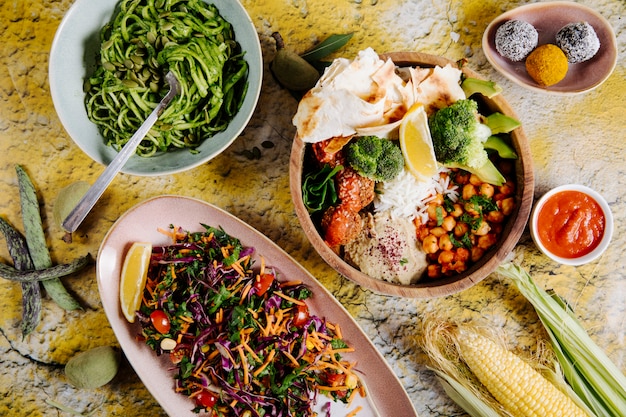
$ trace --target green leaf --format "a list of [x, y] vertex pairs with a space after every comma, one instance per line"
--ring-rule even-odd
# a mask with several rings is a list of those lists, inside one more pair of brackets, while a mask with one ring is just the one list
[[311, 49], [301, 54], [301, 57], [310, 63], [318, 61], [336, 51], [345, 45], [352, 37], [353, 33], [347, 34], [333, 34]]
[[324, 210], [338, 201], [338, 195], [333, 178], [337, 173], [343, 169], [343, 166], [339, 165], [332, 169], [327, 163], [321, 170], [312, 172], [306, 175], [302, 188], [303, 196], [303, 201], [309, 213], [313, 213]]

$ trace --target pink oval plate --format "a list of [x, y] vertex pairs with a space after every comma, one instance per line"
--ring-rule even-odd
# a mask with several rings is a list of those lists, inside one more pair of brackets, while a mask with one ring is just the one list
[[[601, 15], [592, 9], [581, 4], [567, 1], [532, 3], [511, 10], [500, 15], [489, 24], [484, 33], [482, 41], [482, 48], [489, 62], [501, 73], [515, 83], [530, 90], [546, 93], [561, 95], [570, 95], [577, 94], [594, 89], [603, 83], [611, 74], [616, 66], [617, 58], [617, 44], [615, 34], [609, 22]], [[566, 24], [584, 21], [588, 22], [594, 29], [600, 41], [600, 48], [594, 57], [587, 61], [575, 64], [570, 64], [565, 78], [557, 84], [547, 87], [540, 86], [529, 76], [526, 70], [524, 61], [514, 62], [500, 55], [497, 51], [495, 45], [495, 34], [499, 26], [505, 22], [513, 19], [525, 21], [533, 25], [538, 31], [538, 45], [549, 43], [555, 44], [555, 35]]]
[[208, 203], [199, 200], [177, 196], [161, 196], [150, 199], [135, 206], [119, 218], [106, 235], [100, 247], [97, 259], [97, 282], [105, 313], [128, 360], [144, 384], [169, 415], [179, 417], [198, 417], [192, 410], [195, 406], [194, 401], [174, 392], [174, 380], [169, 359], [163, 356], [159, 357], [143, 343], [137, 340], [140, 330], [139, 323], [130, 324], [123, 316], [119, 301], [119, 282], [122, 263], [129, 246], [136, 241], [147, 241], [156, 244], [169, 244], [169, 238], [156, 230], [173, 224], [189, 231], [203, 231], [201, 223], [222, 228], [230, 235], [239, 239], [243, 245], [255, 248], [256, 265], [260, 263], [258, 256], [262, 254], [267, 265], [276, 268], [280, 280], [301, 280], [312, 290], [313, 295], [308, 304], [313, 313], [341, 326], [344, 339], [357, 350], [349, 356], [356, 362], [368, 391], [366, 398], [358, 396], [349, 407], [319, 395], [315, 409], [322, 415], [327, 415], [329, 405], [332, 416], [342, 416], [360, 406], [359, 417], [382, 416], [417, 416], [415, 409], [400, 382], [384, 359], [343, 306], [305, 269], [267, 237], [232, 215]]

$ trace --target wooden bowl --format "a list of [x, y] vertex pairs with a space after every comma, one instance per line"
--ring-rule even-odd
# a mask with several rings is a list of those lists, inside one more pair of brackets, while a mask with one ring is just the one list
[[[483, 258], [462, 274], [434, 280], [424, 279], [413, 285], [395, 284], [368, 276], [346, 262], [326, 245], [303, 204], [302, 193], [303, 164], [307, 146], [296, 136], [293, 143], [290, 159], [290, 189], [297, 216], [307, 237], [315, 249], [326, 262], [339, 273], [355, 283], [376, 293], [413, 298], [431, 298], [449, 295], [468, 288], [485, 278], [498, 266], [517, 244], [529, 218], [533, 199], [534, 177], [531, 157], [527, 139], [521, 127], [511, 133], [512, 143], [519, 157], [515, 162], [516, 182], [516, 209], [508, 220], [499, 243], [482, 257]], [[382, 59], [390, 58], [398, 67], [419, 66], [423, 67], [444, 66], [449, 63], [456, 64], [445, 58], [421, 53], [409, 52], [399, 52], [381, 55]], [[501, 94], [492, 99], [484, 98], [484, 105], [491, 111], [498, 111], [509, 116], [516, 117], [513, 111]], [[470, 77], [483, 78], [470, 69], [464, 68], [464, 73]]]

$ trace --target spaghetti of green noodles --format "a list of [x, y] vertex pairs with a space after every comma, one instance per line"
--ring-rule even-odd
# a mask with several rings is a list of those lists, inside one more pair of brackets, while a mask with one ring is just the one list
[[246, 94], [248, 66], [230, 23], [221, 16], [216, 6], [200, 0], [120, 0], [112, 20], [101, 29], [100, 36], [101, 45], [94, 74], [86, 80], [86, 107], [89, 119], [97, 125], [107, 144], [119, 151], [140, 126], [168, 90], [163, 77], [168, 70], [173, 71], [181, 84], [181, 92], [163, 113], [138, 148], [137, 154], [146, 157], [175, 149], [186, 148], [193, 152], [204, 140], [225, 129], [241, 106]]

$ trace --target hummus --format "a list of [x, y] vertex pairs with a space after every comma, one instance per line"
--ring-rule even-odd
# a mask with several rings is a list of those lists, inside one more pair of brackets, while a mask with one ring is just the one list
[[375, 214], [368, 214], [364, 220], [364, 226], [359, 236], [344, 247], [345, 252], [344, 259], [371, 277], [394, 283], [406, 285], [415, 283], [422, 275], [428, 265], [425, 253], [417, 240], [414, 225], [410, 219], [392, 216], [388, 211]]

